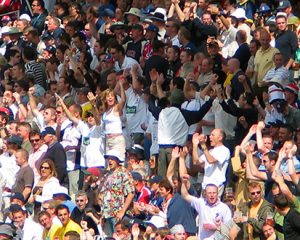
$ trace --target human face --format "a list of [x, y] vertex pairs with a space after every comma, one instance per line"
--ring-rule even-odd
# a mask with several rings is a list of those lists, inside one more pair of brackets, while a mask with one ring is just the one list
[[167, 49], [167, 54], [166, 52], [167, 58], [167, 59], [170, 63], [170, 61], [174, 61], [176, 60], [178, 56], [173, 48], [171, 48], [171, 47]]
[[170, 192], [169, 190], [167, 191], [165, 187], [159, 187], [159, 192], [161, 196], [161, 197], [166, 198]]
[[252, 42], [251, 42], [249, 46], [249, 49], [252, 56], [256, 56], [255, 55], [257, 51], [257, 47], [256, 43]]
[[208, 14], [203, 14], [202, 18], [203, 24], [210, 25], [212, 20], [210, 15]]
[[285, 31], [287, 27], [287, 19], [283, 17], [279, 17], [281, 18], [277, 18], [276, 21], [277, 29], [280, 31]]
[[220, 134], [217, 129], [214, 129], [211, 133], [209, 139], [210, 137], [210, 143], [212, 147], [213, 145], [213, 147], [217, 145], [220, 141]]
[[52, 221], [51, 218], [46, 215], [42, 215], [39, 219], [40, 224], [46, 229], [48, 230], [50, 229], [52, 225]]
[[48, 25], [46, 26], [48, 26], [48, 30], [51, 32], [54, 32], [52, 31], [56, 30], [57, 27], [54, 23], [53, 19], [50, 18], [48, 21]]
[[37, 151], [42, 144], [42, 143], [41, 139], [39, 135], [34, 135], [30, 137], [30, 141], [32, 146], [35, 152], [36, 151]]
[[21, 69], [16, 65], [12, 67], [11, 70], [11, 75], [13, 79], [17, 79], [23, 75], [23, 73]]
[[261, 200], [262, 196], [260, 187], [253, 187], [255, 188], [250, 188], [249, 190], [251, 202], [254, 204], [258, 204]]
[[265, 167], [267, 171], [270, 171], [271, 169], [274, 165], [274, 161], [271, 161], [268, 157], [267, 155], [264, 155], [262, 159], [262, 162]]
[[20, 53], [16, 53], [15, 56], [13, 56], [11, 60], [13, 65], [20, 63], [21, 57]]
[[186, 239], [186, 235], [185, 231], [180, 231], [174, 234], [174, 240], [185, 240]]
[[45, 162], [40, 166], [40, 176], [44, 178], [48, 178], [51, 174], [52, 170], [49, 164]]
[[87, 121], [90, 126], [94, 126], [96, 123], [95, 119], [93, 114], [90, 114], [87, 119]]
[[64, 55], [60, 49], [57, 49], [56, 52], [56, 56], [59, 61], [62, 62], [64, 61]]
[[52, 140], [53, 140], [53, 136], [49, 134], [48, 134], [44, 136], [43, 139], [44, 143], [48, 145], [51, 144]]
[[180, 59], [182, 64], [186, 63], [190, 61], [190, 59], [188, 55], [185, 51], [182, 51], [180, 55]]
[[151, 182], [150, 187], [151, 192], [156, 192], [159, 188], [159, 184], [157, 183], [152, 183]]
[[264, 32], [263, 31], [260, 35], [260, 41], [259, 39], [261, 46], [261, 48], [264, 50], [268, 49], [270, 47], [270, 43], [271, 39], [269, 34]]
[[113, 89], [116, 85], [117, 81], [116, 74], [114, 73], [112, 73], [108, 75], [107, 78], [107, 84], [110, 89]]
[[108, 163], [110, 164], [108, 164], [110, 171], [114, 171], [119, 165], [117, 161], [113, 159], [108, 159]]
[[283, 58], [281, 54], [276, 54], [274, 57], [274, 63], [276, 68], [278, 68], [282, 66], [283, 64]]
[[218, 198], [218, 188], [214, 186], [207, 186], [205, 189], [205, 194], [207, 202], [211, 205], [215, 204], [217, 202]]
[[272, 150], [273, 146], [273, 141], [271, 137], [263, 137], [262, 141], [263, 139], [263, 144], [266, 149], [271, 150]]
[[94, 49], [93, 47], [95, 55], [99, 55], [102, 51], [101, 52], [101, 47], [99, 43], [97, 41], [94, 45]]
[[78, 196], [76, 199], [76, 204], [79, 210], [82, 211], [84, 210], [88, 202], [88, 200], [86, 196]]
[[16, 152], [15, 156], [16, 160], [16, 164], [21, 167], [26, 161], [20, 152]]
[[17, 135], [21, 137], [23, 139], [28, 138], [29, 134], [29, 133], [26, 127], [22, 126], [19, 126], [17, 129]]
[[201, 63], [200, 68], [200, 72], [204, 74], [209, 72], [210, 70], [209, 63], [207, 59], [204, 59]]
[[66, 226], [68, 223], [70, 219], [70, 213], [66, 210], [68, 209], [60, 209], [57, 214], [57, 216], [61, 222], [63, 226]]
[[116, 100], [115, 99], [115, 95], [113, 93], [109, 93], [106, 97], [106, 101], [108, 106], [111, 107], [115, 105]]
[[264, 236], [267, 238], [268, 238], [274, 234], [274, 228], [272, 226], [268, 225], [264, 225], [262, 229], [263, 231]]
[[21, 93], [22, 89], [18, 84], [19, 83], [15, 83], [14, 86], [14, 91], [18, 93]]
[[26, 216], [26, 214], [20, 211], [18, 212], [13, 213], [13, 221], [18, 225], [16, 226], [23, 227], [25, 222]]
[[44, 121], [47, 125], [53, 118], [54, 117], [52, 113], [51, 109], [46, 109], [43, 113]]
[[5, 91], [3, 97], [3, 103], [8, 105], [8, 106], [12, 104], [12, 92], [10, 91]]
[[31, 6], [32, 8], [33, 13], [36, 14], [40, 12], [41, 8], [41, 6], [40, 6], [38, 1], [33, 1]]
[[290, 139], [292, 135], [288, 130], [287, 128], [282, 128], [282, 126], [279, 130], [278, 137], [279, 141], [282, 142], [283, 142]]

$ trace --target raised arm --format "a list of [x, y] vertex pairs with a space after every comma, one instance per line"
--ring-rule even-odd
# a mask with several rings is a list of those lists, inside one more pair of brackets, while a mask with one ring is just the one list
[[264, 146], [262, 138], [262, 130], [264, 129], [265, 125], [263, 121], [259, 121], [261, 122], [258, 122], [256, 130], [256, 136], [257, 146], [258, 150], [262, 153], [266, 153], [268, 151]]
[[91, 92], [89, 92], [87, 96], [93, 108], [92, 109], [92, 110], [96, 124], [98, 127], [101, 123], [101, 112], [100, 114], [98, 107], [97, 109], [96, 100], [96, 96]]
[[187, 153], [188, 155], [188, 151], [187, 147], [182, 148], [184, 149], [180, 149], [179, 154], [179, 175], [180, 177], [185, 175], [188, 174], [188, 173], [185, 161], [186, 159]]
[[122, 112], [124, 107], [126, 103], [126, 96], [123, 84], [124, 84], [124, 76], [122, 77], [120, 77], [119, 81], [120, 91], [120, 95], [121, 99], [118, 104], [117, 107], [118, 112], [119, 110], [120, 115], [122, 115]]
[[241, 144], [241, 148], [244, 149], [245, 149], [246, 145], [247, 145], [251, 138], [255, 133], [257, 128], [257, 125], [255, 124], [253, 125], [252, 125], [247, 134], [244, 138]]
[[58, 104], [62, 106], [62, 108], [66, 114], [66, 115], [69, 119], [71, 121], [77, 126], [79, 122], [79, 121], [69, 110], [62, 99], [59, 95], [56, 95], [57, 101]]
[[[250, 170], [251, 171], [246, 173], [250, 173], [249, 176], [250, 175], [249, 177], [253, 177], [252, 176], [261, 180], [267, 180], [267, 176], [265, 172], [260, 172], [254, 163], [252, 153], [249, 149], [251, 148], [248, 145], [246, 148], [247, 160], [246, 158], [247, 164], [246, 170]], [[247, 175], [247, 179], [248, 177]], [[250, 179], [252, 178], [249, 178]]]
[[35, 89], [34, 87], [30, 87], [28, 92], [29, 100], [30, 107], [33, 115], [36, 117], [38, 116], [40, 112], [39, 111], [37, 108], [37, 103], [36, 105], [35, 97], [32, 95], [35, 93]]
[[182, 184], [181, 185], [181, 195], [187, 202], [191, 203], [193, 199], [193, 196], [188, 193], [187, 184], [188, 186], [189, 179], [189, 175], [187, 174], [181, 177], [181, 179]]
[[204, 163], [203, 161], [202, 163], [199, 157], [198, 150], [198, 146], [200, 142], [199, 139], [199, 133], [195, 133], [192, 138], [192, 160], [194, 165], [201, 165], [199, 164], [203, 165]]

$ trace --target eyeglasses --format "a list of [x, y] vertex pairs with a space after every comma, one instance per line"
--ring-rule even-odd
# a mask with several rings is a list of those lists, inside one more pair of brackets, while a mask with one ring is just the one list
[[255, 191], [257, 192], [252, 192], [250, 193], [252, 196], [261, 194], [261, 191]]
[[81, 199], [76, 199], [76, 202], [83, 202], [85, 200]]
[[51, 167], [41, 166], [40, 169], [42, 169], [49, 170], [50, 168]]
[[30, 139], [30, 142], [36, 142], [40, 141], [40, 139]]

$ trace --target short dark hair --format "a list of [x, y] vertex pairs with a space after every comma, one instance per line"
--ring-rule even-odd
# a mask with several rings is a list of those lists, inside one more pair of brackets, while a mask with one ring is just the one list
[[23, 49], [23, 53], [22, 51], [24, 57], [28, 60], [30, 61], [38, 59], [37, 58], [37, 54], [36, 50], [29, 46], [25, 46]]
[[168, 191], [170, 191], [170, 193], [173, 193], [173, 188], [169, 181], [166, 179], [163, 180], [163, 181], [159, 183], [159, 187], [162, 188], [164, 188]]
[[121, 52], [124, 56], [125, 54], [125, 50], [123, 46], [119, 44], [115, 44], [117, 45], [113, 45], [110, 47], [116, 49], [117, 52]]
[[183, 90], [185, 81], [182, 77], [176, 77], [171, 81], [173, 81], [173, 85], [176, 85], [177, 89]]
[[58, 205], [55, 209], [55, 214], [58, 215], [58, 211], [65, 209], [66, 209], [69, 214], [70, 212], [70, 211], [68, 207], [64, 204], [62, 204]]
[[10, 59], [10, 58], [15, 56], [15, 55], [19, 53], [19, 51], [15, 49], [9, 49], [7, 52], [7, 54], [5, 54], [7, 57], [9, 61]]
[[289, 206], [289, 202], [287, 198], [284, 194], [281, 193], [279, 194], [275, 196], [274, 195], [274, 200], [273, 202], [276, 207], [281, 210], [283, 210]]

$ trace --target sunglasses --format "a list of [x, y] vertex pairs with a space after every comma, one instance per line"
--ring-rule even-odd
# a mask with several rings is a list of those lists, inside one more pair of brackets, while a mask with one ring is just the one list
[[257, 192], [252, 192], [250, 193], [252, 196], [261, 194], [261, 191], [255, 191]]
[[51, 168], [49, 167], [41, 166], [40, 169], [50, 170], [49, 169]]
[[30, 139], [30, 142], [36, 142], [40, 141], [40, 139]]
[[83, 202], [85, 200], [81, 199], [77, 199], [76, 202]]

